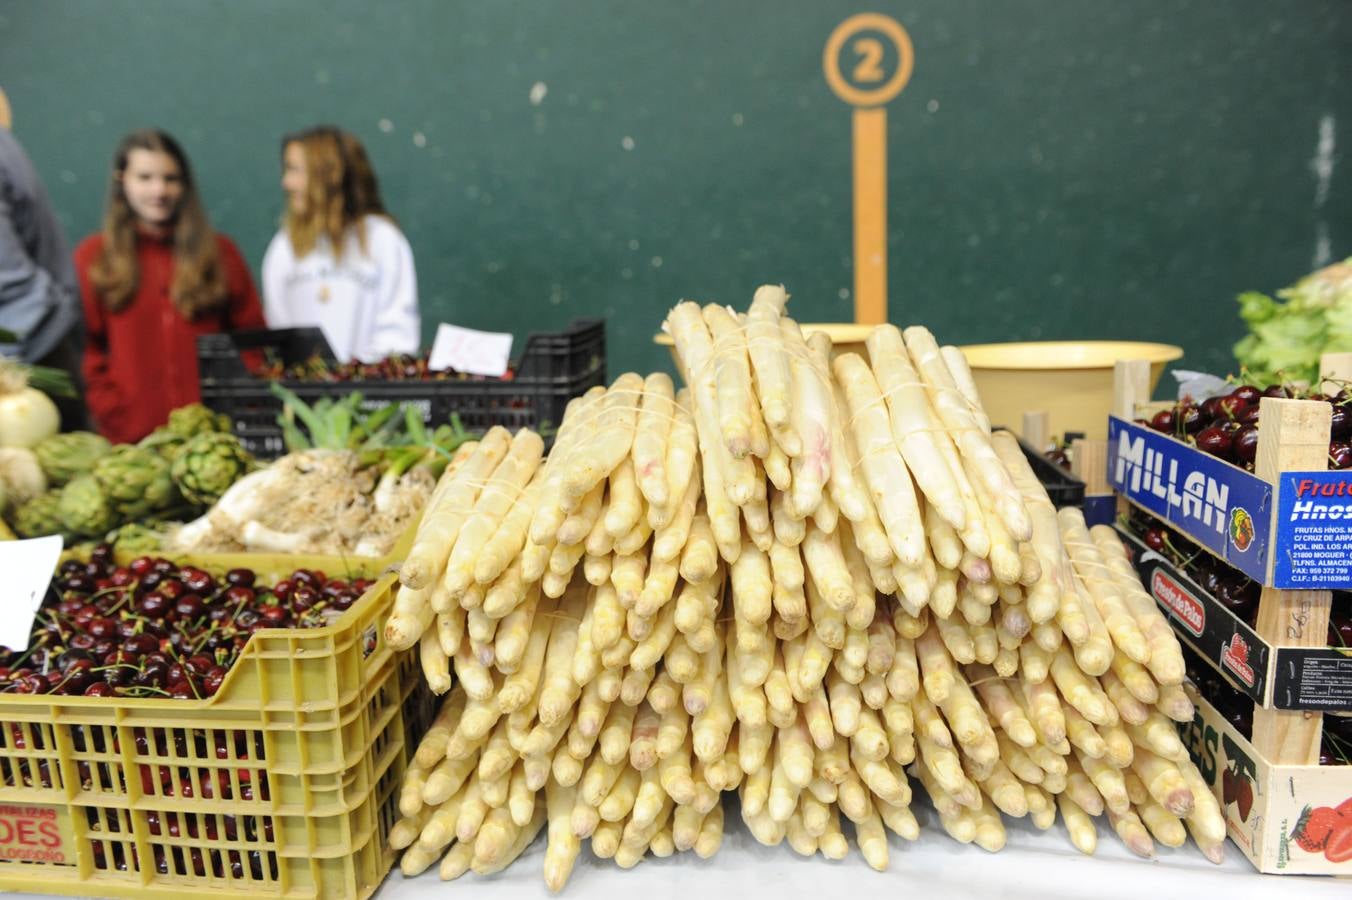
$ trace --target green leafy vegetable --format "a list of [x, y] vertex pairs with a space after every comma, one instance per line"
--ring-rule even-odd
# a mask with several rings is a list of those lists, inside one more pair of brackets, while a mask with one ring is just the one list
[[1239, 295], [1240, 315], [1251, 331], [1233, 347], [1235, 354], [1251, 380], [1260, 383], [1300, 381], [1311, 383], [1318, 378], [1320, 356], [1324, 353], [1352, 351], [1352, 258], [1309, 275], [1290, 287], [1277, 292], [1278, 300], [1255, 291]]

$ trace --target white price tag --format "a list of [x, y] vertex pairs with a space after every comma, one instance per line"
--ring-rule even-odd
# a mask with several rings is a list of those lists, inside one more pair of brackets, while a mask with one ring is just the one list
[[34, 618], [45, 598], [63, 549], [63, 539], [59, 534], [26, 540], [0, 541], [0, 570], [5, 573], [4, 586], [0, 590], [0, 644], [12, 650], [21, 651], [28, 649]]
[[442, 323], [438, 328], [429, 357], [429, 368], [438, 371], [450, 368], [470, 374], [499, 377], [506, 374], [514, 337], [510, 334], [485, 332]]

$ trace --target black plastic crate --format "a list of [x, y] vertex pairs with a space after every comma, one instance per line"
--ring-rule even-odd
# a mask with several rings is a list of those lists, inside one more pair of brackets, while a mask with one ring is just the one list
[[[603, 319], [578, 319], [561, 333], [530, 333], [513, 368], [513, 380], [464, 378], [401, 381], [358, 379], [339, 382], [318, 382], [284, 379], [279, 382], [308, 403], [357, 391], [363, 395], [363, 408], [372, 409], [394, 404], [417, 407], [428, 425], [444, 423], [455, 412], [466, 428], [479, 432], [497, 424], [512, 429], [531, 426], [548, 432], [558, 427], [568, 400], [606, 382], [605, 324]], [[243, 355], [267, 350], [288, 366], [317, 355], [332, 362], [334, 357], [319, 328], [292, 329], [244, 331], [198, 337], [199, 371], [203, 404], [230, 417], [236, 434], [250, 451], [261, 458], [275, 458], [286, 451], [276, 420], [283, 406], [270, 387], [270, 381], [250, 374]]]
[[1085, 483], [1050, 460], [1020, 438], [1015, 436], [1030, 466], [1056, 508], [1083, 506], [1086, 489]]

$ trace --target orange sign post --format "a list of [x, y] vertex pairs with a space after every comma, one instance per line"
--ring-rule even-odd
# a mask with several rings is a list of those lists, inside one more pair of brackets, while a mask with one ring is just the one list
[[[860, 13], [845, 20], [830, 34], [823, 53], [823, 70], [829, 86], [843, 100], [853, 106], [853, 200], [854, 216], [855, 322], [871, 324], [887, 322], [887, 144], [885, 104], [899, 94], [911, 76], [914, 60], [913, 46], [905, 29], [891, 17], [875, 13]], [[842, 66], [842, 56], [851, 54], [853, 63], [847, 75]]]

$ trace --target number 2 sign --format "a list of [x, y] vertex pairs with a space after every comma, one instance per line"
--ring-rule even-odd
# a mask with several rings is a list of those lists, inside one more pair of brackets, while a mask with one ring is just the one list
[[829, 86], [841, 99], [853, 106], [853, 195], [854, 217], [855, 322], [863, 323], [887, 322], [887, 274], [886, 211], [887, 206], [886, 111], [883, 105], [901, 93], [913, 71], [914, 53], [908, 33], [896, 20], [878, 13], [860, 13], [845, 20], [830, 34], [823, 53], [823, 70]]

